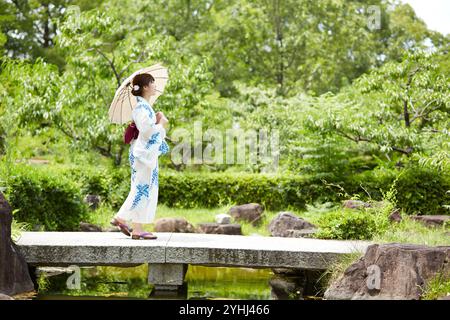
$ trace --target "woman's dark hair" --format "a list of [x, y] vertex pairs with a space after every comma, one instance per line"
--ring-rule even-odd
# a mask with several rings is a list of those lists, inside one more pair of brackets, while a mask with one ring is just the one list
[[[153, 76], [149, 74], [145, 73], [143, 74], [139, 74], [135, 76], [132, 80], [131, 87], [132, 85], [132, 89], [131, 93], [135, 96], [142, 96], [143, 88], [145, 86], [149, 85], [149, 83], [153, 83], [155, 80]], [[134, 88], [135, 84], [136, 85], [140, 87], [136, 90]]]

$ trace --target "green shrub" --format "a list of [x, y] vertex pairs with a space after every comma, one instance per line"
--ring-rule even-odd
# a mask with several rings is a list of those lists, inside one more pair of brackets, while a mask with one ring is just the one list
[[[382, 192], [382, 200], [378, 201], [371, 199], [368, 201], [369, 207], [364, 206], [358, 209], [338, 208], [331, 211], [323, 213], [315, 222], [320, 226], [319, 231], [315, 236], [319, 238], [332, 239], [343, 239], [368, 240], [372, 239], [376, 236], [382, 234], [390, 228], [391, 224], [389, 220], [389, 216], [396, 207], [396, 191], [395, 186], [398, 180], [395, 180], [387, 192]], [[351, 198], [356, 200], [360, 197], [356, 195]]]
[[52, 171], [64, 176], [68, 179], [76, 183], [79, 187], [80, 192], [83, 197], [89, 194], [99, 195], [101, 198], [101, 202], [109, 204], [116, 209], [120, 207], [125, 200], [130, 188], [130, 177], [128, 168], [118, 168], [75, 166], [63, 166], [53, 168]]
[[107, 168], [89, 167], [84, 166], [77, 167], [62, 167], [57, 169], [59, 173], [65, 175], [73, 181], [78, 183], [81, 188], [80, 190], [83, 195], [91, 194], [95, 194], [100, 196], [107, 201], [110, 193], [112, 192], [113, 185], [112, 184], [112, 174]]
[[426, 215], [431, 214], [448, 214], [448, 210], [443, 206], [450, 203], [450, 193], [446, 192], [450, 190], [450, 179], [447, 173], [439, 172], [435, 170], [424, 168], [408, 168], [397, 184], [397, 202], [398, 206], [404, 209], [407, 214], [422, 214]]
[[377, 169], [370, 171], [351, 177], [344, 187], [349, 194], [367, 195], [367, 191], [373, 199], [382, 199], [382, 190], [388, 190], [397, 177], [396, 187], [397, 193], [396, 197], [397, 207], [403, 209], [407, 215], [418, 214], [436, 215], [449, 213], [445, 206], [450, 204], [450, 186], [450, 177], [448, 173], [442, 172], [429, 168], [425, 168], [418, 166], [413, 166], [405, 168], [401, 171], [397, 170]]
[[344, 209], [325, 213], [318, 221], [320, 227], [319, 231], [316, 235], [316, 237], [326, 239], [339, 239], [344, 240], [351, 239], [358, 240], [371, 239], [376, 231], [376, 223], [374, 217], [368, 212], [350, 209]]
[[1, 179], [6, 185], [5, 196], [9, 202], [12, 208], [16, 210], [14, 217], [20, 222], [26, 222], [33, 226], [42, 226], [43, 229], [51, 231], [67, 231], [77, 229], [80, 221], [86, 218], [87, 208], [83, 201], [82, 195], [79, 190], [79, 185], [74, 182], [66, 176], [50, 170], [44, 170], [26, 165], [17, 165], [10, 168], [10, 175], [7, 176], [3, 174]]
[[115, 170], [111, 172], [110, 181], [110, 192], [107, 199], [109, 203], [113, 209], [118, 210], [122, 205], [126, 199], [130, 190], [131, 180], [131, 173], [129, 168], [121, 168]]
[[95, 194], [100, 196], [102, 202], [111, 206], [112, 208], [117, 209], [123, 204], [130, 190], [131, 176], [129, 167], [112, 168], [106, 167], [81, 167], [73, 166], [73, 167], [60, 168], [60, 172], [79, 184], [83, 197], [89, 194]]

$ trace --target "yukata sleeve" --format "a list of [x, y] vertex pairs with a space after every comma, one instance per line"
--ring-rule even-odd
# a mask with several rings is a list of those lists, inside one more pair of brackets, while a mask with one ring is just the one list
[[140, 107], [133, 110], [134, 115], [133, 116], [136, 126], [139, 131], [140, 139], [145, 142], [145, 152], [142, 152], [139, 156], [140, 160], [145, 163], [151, 167], [155, 166], [157, 161], [157, 157], [159, 154], [160, 147], [162, 144], [166, 135], [166, 131], [164, 127], [160, 124], [155, 124], [156, 118], [155, 114], [150, 110], [144, 107]]

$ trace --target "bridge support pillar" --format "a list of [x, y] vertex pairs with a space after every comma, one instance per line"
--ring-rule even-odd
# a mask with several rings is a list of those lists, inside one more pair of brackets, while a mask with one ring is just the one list
[[148, 278], [148, 282], [154, 285], [154, 294], [163, 293], [172, 293], [176, 294], [179, 290], [183, 288], [185, 275], [187, 271], [188, 265], [186, 264], [181, 264], [159, 263], [155, 264], [149, 264]]

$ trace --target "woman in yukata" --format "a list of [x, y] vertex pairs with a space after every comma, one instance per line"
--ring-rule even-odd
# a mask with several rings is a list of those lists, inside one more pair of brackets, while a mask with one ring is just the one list
[[[156, 235], [149, 232], [144, 232], [142, 225], [153, 222], [155, 216], [158, 198], [158, 157], [168, 152], [169, 148], [165, 140], [166, 128], [168, 121], [162, 112], [155, 113], [148, 101], [151, 96], [155, 94], [154, 78], [149, 74], [139, 74], [134, 77], [132, 81], [133, 88], [132, 93], [137, 98], [137, 104], [132, 113], [132, 118], [139, 132], [138, 137], [131, 142], [129, 152], [129, 160], [131, 168], [131, 188], [127, 198], [111, 222], [112, 225], [119, 227], [122, 232], [133, 239], [157, 239]], [[132, 229], [126, 224], [127, 220], [132, 222]]]

